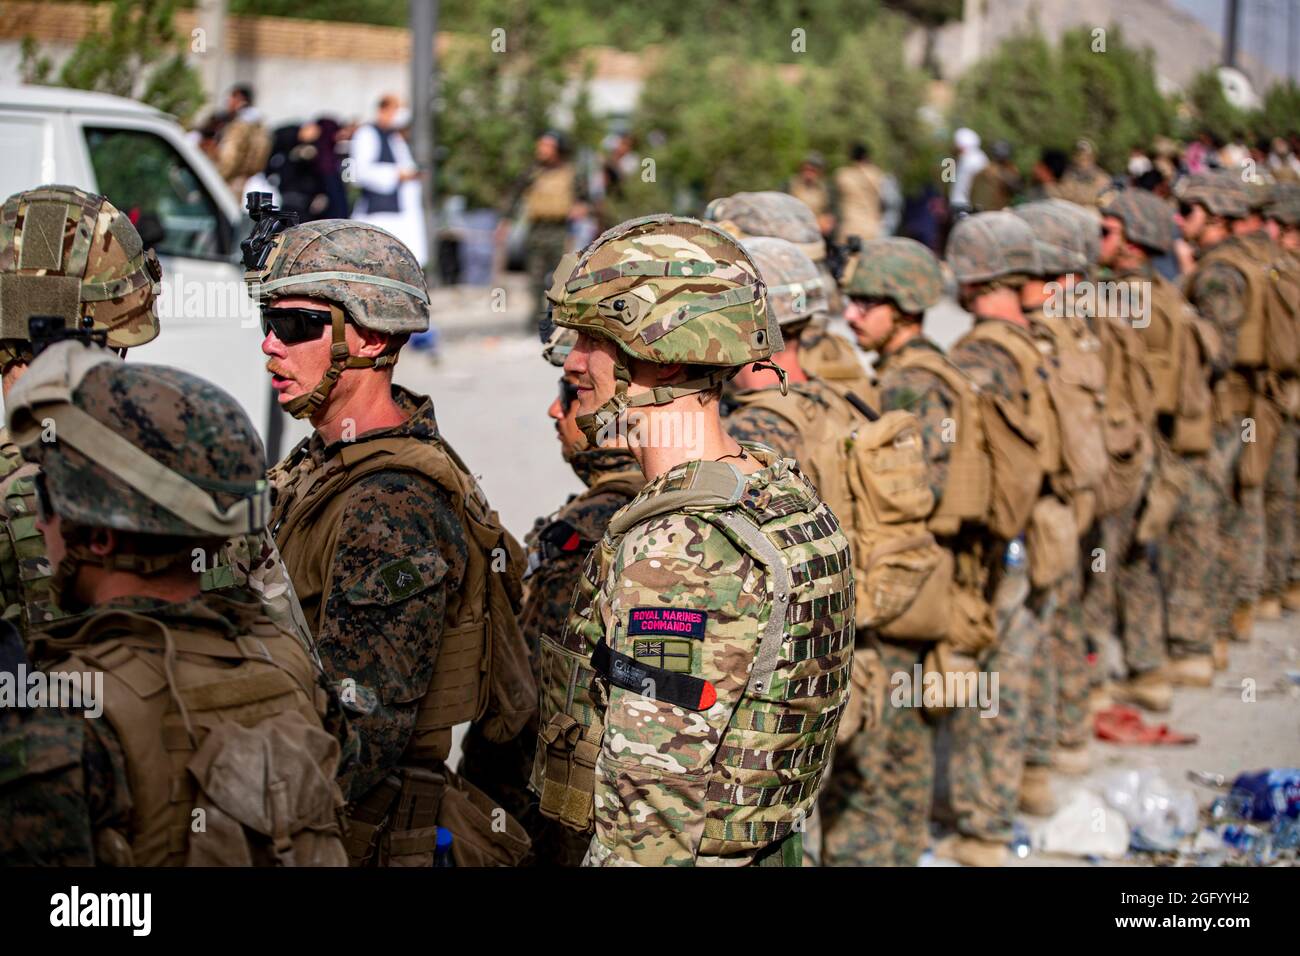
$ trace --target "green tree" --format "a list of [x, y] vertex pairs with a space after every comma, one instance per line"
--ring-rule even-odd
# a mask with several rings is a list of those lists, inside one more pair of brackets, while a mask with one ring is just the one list
[[1269, 88], [1264, 97], [1261, 110], [1253, 117], [1252, 124], [1255, 134], [1259, 137], [1273, 138], [1279, 136], [1285, 137], [1300, 133], [1300, 87], [1293, 82], [1275, 84]]
[[1208, 131], [1225, 142], [1236, 139], [1244, 135], [1249, 124], [1249, 117], [1247, 113], [1230, 103], [1226, 96], [1216, 70], [1211, 68], [1197, 74], [1185, 90], [1185, 102], [1192, 112], [1196, 129]]
[[186, 61], [186, 45], [175, 29], [174, 20], [179, 0], [113, 0], [108, 31], [90, 33], [81, 39], [56, 76], [50, 59], [41, 53], [31, 38], [24, 38], [21, 71], [25, 82], [50, 84], [135, 98], [186, 121], [192, 118], [205, 101], [198, 73]]
[[1003, 138], [1012, 144], [1018, 164], [1027, 169], [1044, 147], [1068, 150], [1083, 136], [1095, 142], [1102, 166], [1121, 170], [1132, 147], [1147, 147], [1155, 136], [1172, 130], [1173, 108], [1158, 89], [1151, 52], [1125, 45], [1120, 29], [1113, 25], [1100, 32], [1084, 27], [1065, 32], [1055, 48], [1036, 30], [1005, 40], [992, 54], [972, 67], [961, 79], [952, 113], [953, 125], [973, 127], [986, 142]]

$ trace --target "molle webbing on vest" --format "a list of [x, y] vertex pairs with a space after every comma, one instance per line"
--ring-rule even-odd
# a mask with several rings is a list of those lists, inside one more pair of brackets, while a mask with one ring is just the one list
[[1232, 364], [1244, 368], [1263, 368], [1282, 373], [1294, 373], [1300, 363], [1300, 315], [1296, 314], [1300, 292], [1296, 287], [1296, 279], [1276, 263], [1259, 259], [1249, 246], [1231, 239], [1212, 248], [1200, 262], [1199, 270], [1216, 261], [1226, 263], [1243, 275], [1247, 286], [1244, 317], [1236, 331], [1236, 353], [1232, 358]]

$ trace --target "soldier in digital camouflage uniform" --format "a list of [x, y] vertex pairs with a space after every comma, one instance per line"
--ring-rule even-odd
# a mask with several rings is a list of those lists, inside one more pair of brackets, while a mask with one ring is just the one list
[[[0, 709], [0, 861], [8, 865], [346, 865], [341, 836], [342, 795], [334, 781], [348, 734], [341, 710], [318, 666], [294, 636], [265, 617], [259, 604], [203, 592], [192, 556], [216, 549], [226, 537], [263, 528], [269, 509], [262, 445], [250, 420], [225, 392], [194, 376], [168, 367], [122, 363], [114, 354], [83, 342], [67, 341], [46, 348], [7, 397], [6, 410], [15, 441], [41, 469], [35, 481], [40, 529], [56, 571], [48, 584], [54, 605], [69, 614], [33, 635], [31, 660], [45, 660], [47, 675], [83, 675], [84, 696]], [[25, 664], [16, 631], [10, 631], [9, 670]]]
[[[483, 726], [500, 743], [520, 732], [530, 713], [520, 702], [535, 694], [514, 617], [496, 599], [517, 605], [522, 552], [500, 525], [471, 474], [440, 434], [431, 400], [392, 384], [392, 368], [409, 334], [428, 329], [429, 303], [422, 270], [408, 249], [389, 233], [365, 223], [322, 219], [271, 235], [264, 267], [246, 272], [250, 294], [262, 309], [266, 363], [284, 410], [311, 422], [316, 430], [271, 471], [274, 507], [270, 523], [325, 665], [360, 736], [360, 762], [347, 788], [351, 800], [348, 851], [355, 864], [412, 863], [433, 859], [433, 829], [446, 793], [460, 786], [447, 767], [453, 725], [482, 718], [490, 667], [499, 661], [487, 648], [517, 648], [522, 672], [509, 675], [518, 711]], [[456, 848], [478, 837], [457, 833]]]
[[1120, 192], [1103, 207], [1102, 259], [1109, 281], [1118, 282], [1144, 296], [1148, 306], [1144, 326], [1134, 328], [1142, 342], [1142, 358], [1150, 373], [1153, 396], [1148, 404], [1154, 415], [1155, 469], [1141, 500], [1141, 523], [1124, 529], [1134, 546], [1157, 552], [1161, 594], [1142, 598], [1163, 609], [1170, 661], [1165, 665], [1159, 650], [1125, 636], [1128, 680], [1115, 689], [1115, 698], [1157, 711], [1169, 710], [1172, 699], [1171, 676], [1211, 655], [1214, 633], [1212, 596], [1218, 571], [1211, 557], [1217, 550], [1220, 503], [1210, 455], [1213, 429], [1210, 378], [1219, 355], [1216, 333], [1193, 310], [1176, 285], [1159, 274], [1151, 260], [1172, 251], [1175, 231], [1173, 211], [1167, 203], [1147, 191], [1133, 189]]
[[[632, 499], [646, 482], [637, 461], [626, 447], [592, 448], [576, 424], [578, 405], [576, 387], [561, 376], [558, 396], [549, 407], [563, 456], [586, 487], [553, 513], [538, 519], [526, 537], [527, 567], [524, 577], [524, 600], [520, 623], [536, 678], [543, 636], [562, 633], [586, 557], [599, 543], [612, 516]], [[496, 748], [472, 730], [465, 740], [462, 770], [522, 823], [532, 839], [533, 862], [537, 865], [580, 866], [589, 841], [566, 827], [542, 816], [535, 797], [527, 791], [527, 781], [534, 759], [539, 728], [535, 719], [510, 743]], [[562, 367], [578, 335], [570, 329], [556, 329], [549, 337], [542, 354], [553, 365]]]
[[[850, 550], [837, 521], [799, 472], [761, 447], [740, 445], [726, 433], [717, 411], [719, 388], [741, 365], [767, 360], [782, 341], [755, 264], [730, 235], [697, 220], [660, 215], [614, 226], [565, 266], [552, 294], [556, 324], [581, 333], [564, 367], [579, 391], [579, 426], [594, 445], [623, 430], [649, 482], [616, 516], [587, 563], [564, 632], [543, 638], [541, 733], [533, 779], [544, 812], [580, 830], [595, 828], [586, 862], [593, 865], [800, 865], [803, 826], [815, 801], [848, 691], [854, 623]], [[645, 441], [645, 435], [665, 434], [655, 421], [689, 415], [696, 420], [698, 441]]]
[[[1277, 233], [1277, 241], [1282, 251], [1285, 266], [1283, 273], [1300, 284], [1300, 184], [1280, 183], [1274, 186], [1272, 199], [1264, 213]], [[1282, 599], [1284, 609], [1292, 612], [1300, 610], [1300, 507], [1295, 507], [1291, 516], [1293, 545], [1291, 565]], [[1296, 441], [1300, 445], [1300, 414], [1293, 417], [1291, 426], [1296, 435]], [[1300, 500], [1300, 490], [1296, 495]]]
[[[767, 237], [785, 240], [794, 244], [816, 264], [823, 280], [822, 290], [827, 302], [825, 314], [813, 318], [797, 329], [801, 365], [807, 373], [857, 394], [870, 403], [874, 390], [862, 363], [849, 342], [829, 328], [832, 319], [842, 313], [843, 306], [828, 259], [826, 245], [813, 210], [794, 196], [777, 191], [741, 192], [713, 200], [703, 215], [740, 240]], [[788, 349], [792, 335], [785, 334]]]
[[[1046, 637], [1043, 621], [1051, 617], [1051, 594], [1029, 587], [1026, 570], [1009, 554], [1007, 540], [988, 540], [982, 552], [997, 628], [997, 643], [980, 656], [981, 671], [999, 674], [997, 716], [986, 717], [973, 707], [956, 708], [951, 718], [952, 736], [950, 775], [953, 808], [957, 815], [957, 836], [940, 844], [936, 852], [971, 865], [999, 865], [1005, 861], [1026, 765], [1044, 767], [1050, 762], [1052, 708], [1039, 703], [1042, 715], [1035, 749], [1028, 738], [1034, 659]], [[1039, 272], [1037, 247], [1030, 227], [1010, 212], [980, 213], [959, 221], [950, 235], [945, 257], [958, 283], [962, 305], [973, 314], [975, 323], [1007, 323], [1028, 339], [1029, 331], [1020, 306], [1020, 289], [1026, 278]], [[983, 390], [990, 390], [1028, 417], [1028, 387], [1013, 356], [1000, 345], [975, 335], [972, 329], [950, 349], [949, 359]], [[1055, 688], [1047, 687], [1040, 701], [1054, 700]]]
[[[921, 330], [924, 311], [939, 302], [944, 285], [939, 263], [926, 247], [907, 238], [869, 240], [848, 262], [841, 286], [847, 300], [846, 317], [862, 349], [877, 352], [876, 378], [880, 393], [880, 412], [899, 408], [913, 413], [919, 421], [934, 499], [939, 504], [948, 482], [952, 431], [959, 427], [960, 401], [951, 384], [926, 361], [909, 362], [912, 352], [928, 353], [942, 363], [942, 350]], [[837, 749], [835, 767], [822, 804], [825, 824], [824, 860], [827, 865], [915, 865], [927, 846], [934, 768], [933, 720], [921, 707], [892, 705], [887, 698], [878, 723], [870, 723]], [[885, 674], [912, 674], [914, 665], [923, 663], [934, 642], [893, 640], [870, 632], [866, 637], [879, 656]], [[940, 539], [949, 548], [956, 544], [956, 535]]]
[[[57, 316], [69, 328], [89, 326], [112, 348], [122, 350], [145, 344], [160, 334], [155, 302], [162, 271], [152, 250], [145, 250], [133, 224], [105, 198], [66, 186], [46, 186], [10, 196], [0, 211], [0, 311], [0, 356], [5, 394], [19, 380], [33, 354], [28, 323], [33, 315]], [[63, 615], [47, 598], [49, 567], [43, 540], [34, 525], [34, 464], [24, 464], [15, 446], [0, 432], [0, 525], [0, 588], [3, 592], [4, 614], [25, 636]], [[269, 615], [309, 644], [311, 640], [286, 572], [268, 533], [233, 536], [202, 580], [205, 591], [244, 589], [262, 601]]]
[[[1217, 610], [1216, 637], [1225, 647], [1228, 639], [1246, 640], [1250, 637], [1264, 569], [1264, 509], [1262, 484], [1243, 486], [1240, 466], [1260, 401], [1269, 401], [1264, 391], [1268, 377], [1260, 366], [1259, 355], [1243, 353], [1241, 331], [1257, 318], [1249, 313], [1263, 304], [1248, 301], [1248, 272], [1261, 268], [1253, 244], [1243, 239], [1241, 223], [1250, 216], [1250, 200], [1243, 182], [1233, 173], [1207, 173], [1187, 177], [1179, 186], [1182, 233], [1196, 249], [1197, 268], [1185, 278], [1185, 295], [1198, 312], [1213, 324], [1221, 340], [1224, 361], [1216, 371], [1213, 467], [1221, 502], [1219, 548], [1212, 605]], [[1212, 678], [1211, 661], [1198, 655], [1173, 680], [1208, 685]]]

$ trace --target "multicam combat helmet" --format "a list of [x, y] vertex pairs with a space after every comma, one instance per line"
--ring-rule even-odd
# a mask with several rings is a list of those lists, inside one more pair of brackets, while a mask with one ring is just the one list
[[787, 193], [777, 191], [740, 192], [732, 196], [715, 199], [706, 208], [704, 218], [715, 223], [725, 231], [742, 240], [754, 237], [774, 237], [793, 243], [814, 262], [822, 261], [826, 255], [825, 244], [814, 213], [803, 201]]
[[1005, 211], [990, 211], [978, 213], [960, 220], [951, 230], [946, 249], [946, 260], [958, 283], [979, 283], [1000, 280], [1014, 285], [1027, 277], [1041, 274], [1037, 243], [1028, 224], [1013, 213]]
[[1233, 219], [1243, 218], [1249, 215], [1251, 208], [1251, 201], [1244, 184], [1237, 174], [1222, 171], [1191, 175], [1180, 181], [1175, 190], [1176, 197], [1183, 203], [1200, 205], [1210, 214]]
[[[172, 367], [124, 362], [114, 354], [81, 341], [61, 341], [43, 350], [5, 400], [10, 433], [27, 459], [42, 466], [38, 493], [48, 508], [70, 526], [109, 528], [150, 536], [216, 540], [261, 531], [266, 525], [270, 505], [263, 448], [256, 429], [236, 400], [210, 382]], [[120, 554], [109, 559], [93, 555], [82, 545], [69, 542], [67, 555], [56, 570], [53, 586], [56, 594], [65, 590], [79, 564], [88, 562], [145, 573], [157, 571], [190, 554], [181, 541], [176, 552], [150, 555]]]
[[846, 295], [866, 298], [891, 300], [901, 312], [910, 315], [918, 315], [939, 302], [943, 294], [944, 281], [938, 260], [928, 248], [915, 240], [899, 237], [888, 237], [864, 242], [859, 252], [848, 261], [841, 282], [842, 290]]
[[772, 237], [754, 237], [743, 241], [742, 245], [752, 258], [767, 288], [768, 305], [780, 326], [785, 327], [802, 323], [812, 318], [826, 315], [830, 308], [826, 280], [817, 266], [795, 243]]
[[34, 316], [60, 316], [68, 328], [83, 327], [88, 318], [91, 330], [106, 333], [109, 348], [126, 348], [146, 344], [159, 334], [156, 303], [162, 272], [154, 251], [145, 250], [140, 236], [130, 219], [103, 197], [68, 186], [48, 185], [9, 196], [0, 210], [0, 367], [31, 360], [29, 321]]
[[[1089, 264], [1088, 251], [1085, 247], [1081, 219], [1072, 209], [1080, 208], [1067, 200], [1045, 199], [1014, 207], [1012, 211], [1030, 227], [1038, 244], [1039, 262], [1038, 276], [1052, 277], [1084, 271]], [[1096, 244], [1097, 225], [1094, 219], [1092, 231], [1093, 239]]]
[[[743, 365], [766, 360], [783, 346], [780, 329], [767, 305], [765, 285], [753, 260], [736, 240], [716, 226], [693, 219], [659, 214], [630, 220], [608, 229], [581, 253], [568, 253], [554, 271], [554, 282], [548, 293], [554, 324], [608, 340], [617, 346], [616, 394], [595, 413], [578, 417], [577, 423], [593, 445], [599, 445], [599, 433], [630, 407], [666, 404], [679, 397], [703, 391], [728, 380]], [[630, 399], [626, 393], [630, 380], [629, 357], [652, 363], [712, 366], [717, 370], [676, 386], [663, 386]]]
[[1125, 238], [1130, 242], [1161, 254], [1172, 252], [1174, 242], [1174, 222], [1173, 211], [1167, 203], [1149, 191], [1138, 189], [1126, 189], [1116, 194], [1104, 208], [1102, 213], [1120, 220], [1123, 224]]
[[348, 320], [361, 327], [394, 335], [426, 331], [429, 326], [429, 297], [422, 268], [408, 248], [393, 235], [373, 225], [352, 220], [330, 219], [291, 226], [271, 238], [272, 246], [261, 269], [244, 272], [250, 297], [264, 309], [278, 296], [318, 297], [331, 303], [331, 366], [313, 391], [285, 403], [285, 410], [295, 417], [308, 417], [327, 399], [337, 379], [345, 369], [386, 367], [395, 364], [402, 339], [386, 354], [371, 359], [348, 354], [343, 324]]

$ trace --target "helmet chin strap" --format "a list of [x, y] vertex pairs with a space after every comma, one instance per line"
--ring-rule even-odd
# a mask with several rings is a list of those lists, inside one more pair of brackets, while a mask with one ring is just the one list
[[282, 407], [291, 416], [299, 419], [308, 418], [318, 410], [327, 400], [343, 371], [353, 368], [381, 368], [395, 364], [397, 360], [396, 352], [373, 357], [351, 356], [346, 340], [345, 329], [345, 317], [342, 309], [332, 303], [329, 308], [331, 316], [331, 331], [330, 366], [312, 391], [286, 402]]
[[[607, 433], [629, 408], [665, 405], [681, 397], [701, 392], [727, 381], [738, 371], [738, 367], [725, 367], [702, 377], [674, 385], [657, 386], [637, 396], [629, 397], [627, 393], [630, 382], [630, 370], [623, 355], [619, 352], [614, 369], [616, 382], [614, 395], [592, 413], [576, 416], [575, 423], [593, 448], [603, 447], [603, 439], [614, 437]], [[785, 370], [778, 370], [785, 391]]]

